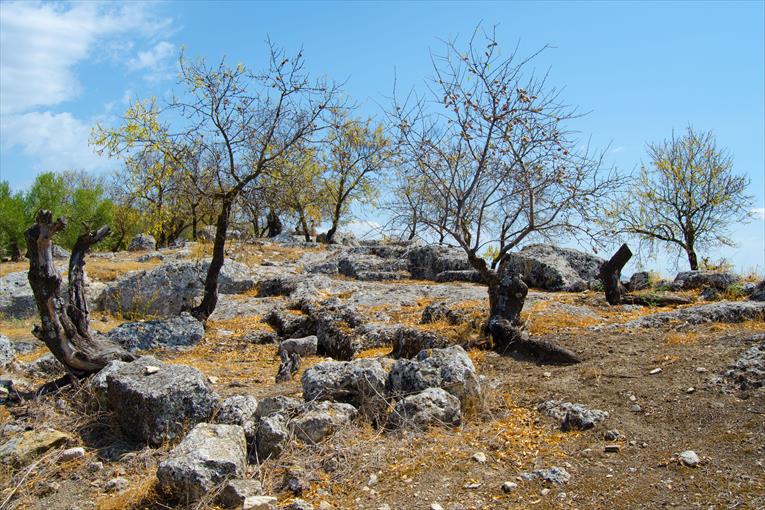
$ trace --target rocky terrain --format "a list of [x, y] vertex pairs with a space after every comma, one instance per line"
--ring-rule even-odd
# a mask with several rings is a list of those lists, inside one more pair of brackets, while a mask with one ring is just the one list
[[[62, 375], [63, 368], [31, 334], [36, 314], [23, 263], [0, 264], [0, 508], [88, 509], [147, 508], [433, 509], [576, 508], [765, 508], [765, 293], [761, 282], [724, 272], [683, 272], [670, 282], [639, 272], [624, 283], [631, 292], [646, 296], [667, 292], [690, 298], [691, 304], [672, 307], [608, 305], [597, 280], [601, 259], [580, 252], [543, 245], [530, 246], [513, 255], [512, 265], [531, 287], [522, 315], [527, 333], [574, 351], [583, 362], [561, 366], [518, 354], [496, 355], [483, 333], [488, 295], [459, 249], [413, 243], [357, 242], [348, 236], [342, 245], [318, 245], [283, 236], [272, 241], [230, 242], [220, 282], [221, 298], [215, 312], [205, 326], [183, 312], [200, 298], [210, 246], [201, 242], [159, 251], [144, 238], [136, 239], [128, 253], [90, 255], [86, 266], [92, 330], [113, 339], [139, 358], [131, 363], [116, 361], [82, 384], [36, 399], [28, 398], [37, 387]], [[300, 357], [296, 372], [277, 373], [282, 360]]]

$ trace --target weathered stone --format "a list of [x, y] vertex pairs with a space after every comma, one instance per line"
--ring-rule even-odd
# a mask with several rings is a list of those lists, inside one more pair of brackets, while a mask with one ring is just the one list
[[265, 317], [265, 322], [272, 326], [279, 336], [290, 338], [302, 338], [312, 335], [316, 330], [316, 324], [312, 317], [299, 311], [282, 309], [274, 309]]
[[234, 424], [242, 427], [248, 440], [254, 439], [257, 428], [257, 417], [258, 401], [253, 395], [237, 395], [225, 399], [222, 403], [217, 418], [217, 423], [228, 424]]
[[242, 505], [242, 510], [276, 510], [277, 498], [270, 496], [250, 496], [245, 499]]
[[0, 277], [0, 316], [9, 319], [25, 319], [34, 316], [36, 312], [36, 306], [33, 293], [29, 284], [26, 271], [20, 271], [7, 274]]
[[70, 440], [70, 436], [63, 432], [49, 428], [48, 429], [34, 430], [26, 431], [14, 437], [5, 443], [0, 447], [0, 463], [11, 464], [19, 467], [24, 466], [29, 464], [51, 449], [61, 446]]
[[680, 463], [686, 466], [691, 467], [695, 467], [701, 462], [698, 456], [695, 452], [691, 450], [681, 452], [678, 456], [678, 459]]
[[594, 427], [599, 423], [605, 420], [608, 416], [607, 412], [595, 409], [590, 409], [581, 404], [565, 402], [557, 400], [551, 400], [539, 403], [537, 410], [560, 421], [561, 430], [565, 431], [576, 430], [586, 430]]
[[449, 340], [442, 336], [428, 331], [421, 330], [411, 327], [400, 327], [393, 338], [393, 347], [392, 356], [395, 358], [411, 358], [415, 356], [424, 349], [441, 348], [448, 346]]
[[156, 241], [154, 237], [149, 234], [143, 233], [135, 236], [131, 241], [128, 248], [129, 251], [141, 251], [156, 250]]
[[408, 261], [400, 259], [389, 259], [383, 258], [373, 255], [365, 255], [349, 253], [340, 257], [337, 263], [338, 271], [342, 275], [360, 280], [375, 281], [409, 278]]
[[[169, 262], [161, 264], [150, 270], [131, 271], [106, 287], [99, 297], [98, 304], [101, 309], [126, 315], [146, 315], [160, 317], [170, 317], [178, 315], [181, 311], [192, 307], [203, 294], [203, 285], [210, 261], [198, 262]], [[224, 294], [232, 294], [244, 292], [255, 287], [256, 282], [246, 265], [230, 260], [226, 260], [219, 276], [219, 293]]]
[[625, 327], [635, 327], [654, 328], [675, 322], [692, 324], [713, 323], [736, 323], [748, 320], [765, 320], [765, 302], [747, 301], [723, 301], [679, 309], [669, 312], [656, 313], [626, 323]]
[[241, 509], [243, 505], [248, 497], [257, 496], [262, 495], [262, 486], [259, 480], [250, 480], [234, 479], [228, 481], [221, 492], [219, 500], [224, 507]]
[[439, 274], [448, 271], [465, 271], [473, 269], [468, 262], [466, 254], [462, 249], [440, 245], [428, 245], [424, 246], [415, 246], [408, 250], [406, 254], [409, 263], [408, 266], [413, 279], [424, 279], [435, 280]]
[[52, 249], [52, 254], [54, 259], [61, 260], [68, 260], [72, 254], [70, 252], [57, 244], [53, 244]]
[[179, 500], [189, 502], [196, 501], [219, 484], [229, 478], [240, 478], [244, 476], [247, 463], [246, 443], [243, 429], [236, 425], [199, 423], [191, 431], [170, 453], [166, 459], [160, 463], [157, 472], [158, 484], [161, 490]]
[[130, 481], [123, 477], [117, 477], [111, 479], [107, 481], [104, 487], [105, 491], [109, 493], [120, 492], [127, 490], [130, 485]]
[[184, 312], [179, 316], [166, 319], [125, 323], [111, 330], [107, 336], [112, 340], [118, 343], [131, 353], [139, 350], [166, 348], [176, 349], [190, 347], [198, 343], [204, 336], [204, 327], [202, 323], [189, 314]]
[[483, 283], [483, 278], [477, 270], [471, 269], [469, 270], [455, 270], [443, 271], [437, 274], [434, 280], [437, 282], [460, 282], [479, 283]]
[[307, 402], [325, 400], [350, 404], [369, 417], [379, 416], [387, 405], [384, 397], [386, 384], [387, 373], [378, 360], [367, 358], [346, 362], [339, 362], [333, 361], [320, 363], [306, 370], [301, 379], [304, 398]]
[[631, 277], [627, 286], [628, 290], [632, 292], [647, 289], [651, 287], [652, 281], [658, 281], [658, 276], [647, 271], [641, 271], [633, 274]]
[[160, 261], [164, 260], [164, 255], [160, 252], [156, 251], [152, 251], [141, 255], [136, 258], [136, 262], [143, 262]]
[[281, 414], [274, 414], [260, 419], [256, 436], [256, 445], [257, 461], [262, 463], [269, 458], [275, 458], [279, 456], [289, 441], [290, 435], [286, 423], [286, 419]]
[[285, 352], [289, 354], [295, 353], [302, 357], [311, 356], [315, 356], [317, 353], [318, 338], [314, 335], [313, 335], [302, 338], [292, 338], [282, 341], [279, 346], [279, 352]]
[[264, 330], [255, 330], [247, 333], [242, 337], [247, 342], [260, 345], [277, 343], [279, 339], [278, 335], [274, 331]]
[[588, 282], [597, 279], [600, 266], [604, 263], [603, 259], [577, 250], [542, 244], [533, 244], [525, 247], [518, 252], [507, 254], [507, 269], [511, 272], [520, 274], [524, 282], [530, 287], [554, 291], [582, 291], [588, 289]]
[[293, 415], [298, 409], [302, 407], [303, 403], [297, 399], [281, 395], [280, 396], [268, 397], [261, 399], [258, 403], [255, 416], [258, 418], [263, 418], [277, 414], [280, 414], [287, 417]]
[[749, 295], [749, 299], [753, 301], [757, 301], [761, 302], [765, 301], [765, 279], [758, 284], [756, 286]]
[[66, 462], [77, 459], [85, 457], [85, 451], [83, 447], [73, 447], [75, 448], [70, 448], [63, 451], [58, 459], [62, 462]]
[[8, 365], [14, 360], [15, 356], [15, 350], [9, 339], [5, 335], [0, 334], [0, 370]]
[[[189, 366], [165, 364], [150, 356], [144, 356], [132, 362], [119, 365], [106, 376], [106, 383], [109, 406], [114, 413], [121, 428], [125, 434], [135, 439], [145, 441], [152, 445], [157, 446], [168, 440], [174, 440], [187, 426], [208, 420], [219, 401], [219, 397], [208, 384], [205, 377], [197, 370]], [[157, 373], [147, 374], [145, 369], [148, 365], [161, 368]]]
[[757, 334], [749, 340], [759, 344], [752, 347], [744, 352], [736, 361], [731, 364], [729, 368], [724, 374], [724, 379], [741, 389], [751, 389], [765, 387], [765, 334]]
[[306, 501], [301, 499], [294, 499], [286, 508], [286, 510], [312, 510], [314, 509], [313, 505]]
[[322, 441], [340, 428], [348, 425], [358, 414], [356, 408], [350, 404], [322, 401], [307, 403], [303, 411], [295, 418], [289, 422], [289, 428], [296, 437], [304, 442], [311, 444], [316, 444]]
[[710, 287], [722, 291], [726, 290], [729, 286], [738, 281], [739, 277], [733, 273], [725, 271], [716, 271], [697, 270], [693, 271], [678, 272], [672, 284], [672, 288], [685, 290], [696, 289], [704, 287]]
[[387, 426], [391, 428], [410, 427], [421, 429], [436, 425], [447, 426], [459, 426], [461, 419], [460, 400], [441, 388], [429, 388], [418, 393], [407, 396], [397, 402], [394, 409], [388, 418]]
[[65, 368], [55, 357], [52, 353], [48, 353], [33, 361], [23, 364], [23, 368], [30, 376], [40, 379], [52, 379], [60, 376], [65, 373]]
[[388, 394], [396, 398], [423, 391], [428, 388], [442, 388], [459, 399], [463, 413], [467, 410], [477, 409], [481, 404], [482, 400], [481, 387], [474, 367], [469, 357], [462, 347], [456, 345], [442, 349], [431, 349], [420, 352], [414, 360], [400, 359], [396, 362], [390, 372], [386, 386]]
[[570, 475], [563, 467], [550, 467], [552, 468], [540, 469], [520, 474], [521, 479], [530, 480], [538, 479], [555, 484], [562, 484], [567, 483], [570, 479]]

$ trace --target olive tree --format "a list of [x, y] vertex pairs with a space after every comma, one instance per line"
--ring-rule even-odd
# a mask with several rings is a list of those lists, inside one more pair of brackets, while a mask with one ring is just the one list
[[630, 187], [630, 193], [617, 201], [610, 213], [618, 232], [636, 236], [648, 242], [653, 251], [657, 242], [675, 248], [685, 255], [692, 270], [699, 269], [697, 250], [723, 245], [730, 246], [735, 245], [728, 235], [728, 228], [731, 223], [747, 221], [753, 199], [746, 192], [750, 180], [746, 176], [733, 174], [733, 159], [727, 150], [717, 147], [714, 133], [694, 130], [690, 125], [682, 135], [674, 135], [660, 143], [649, 143], [647, 149], [650, 163], [641, 167], [639, 174]]
[[[435, 231], [443, 228], [448, 238], [463, 249], [471, 265], [488, 285], [491, 317], [517, 323], [527, 290], [520, 277], [504, 272], [510, 251], [532, 236], [548, 237], [570, 235], [596, 240], [599, 233], [591, 228], [599, 201], [613, 192], [619, 181], [612, 172], [603, 170], [602, 153], [593, 153], [578, 140], [568, 125], [579, 116], [576, 110], [563, 102], [558, 90], [548, 85], [547, 76], [534, 73], [531, 66], [538, 53], [522, 58], [516, 50], [502, 55], [494, 34], [476, 31], [463, 50], [453, 41], [447, 42], [444, 55], [432, 55], [433, 73], [424, 96], [411, 91], [405, 98], [396, 96], [389, 116], [398, 132], [397, 143], [413, 179], [425, 181], [421, 188], [425, 204], [420, 223]], [[487, 261], [480, 255], [489, 245], [494, 247], [492, 259]]]

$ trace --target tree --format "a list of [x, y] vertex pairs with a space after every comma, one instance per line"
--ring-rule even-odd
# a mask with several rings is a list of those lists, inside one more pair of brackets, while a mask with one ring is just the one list
[[[321, 80], [311, 81], [305, 71], [302, 51], [291, 58], [273, 45], [269, 45], [268, 67], [262, 72], [251, 72], [242, 64], [231, 67], [223, 58], [217, 65], [210, 65], [203, 59], [188, 61], [182, 53], [179, 60], [179, 82], [184, 88], [180, 96], [174, 96], [163, 109], [146, 109], [149, 113], [126, 117], [122, 126], [115, 130], [96, 130], [93, 141], [113, 154], [131, 150], [157, 149], [178, 163], [182, 160], [170, 148], [198, 142], [213, 175], [213, 184], [210, 192], [216, 203], [215, 234], [212, 257], [204, 284], [204, 293], [201, 303], [191, 311], [199, 320], [206, 320], [214, 311], [218, 298], [218, 278], [224, 262], [226, 236], [233, 209], [241, 193], [256, 184], [261, 175], [294, 146], [309, 138], [321, 128], [320, 117], [336, 94], [338, 88]], [[160, 113], [164, 113], [178, 125], [171, 130], [169, 120], [160, 123]], [[187, 169], [179, 163], [179, 168], [186, 173]]]
[[331, 225], [326, 235], [326, 242], [331, 243], [343, 217], [347, 215], [353, 202], [370, 203], [376, 196], [375, 180], [392, 157], [393, 153], [390, 140], [384, 135], [382, 124], [372, 125], [371, 118], [364, 121], [351, 118], [347, 109], [333, 108], [329, 136], [321, 155], [321, 159], [325, 168], [322, 180], [323, 193]]
[[24, 244], [24, 233], [27, 223], [25, 198], [23, 194], [18, 192], [12, 193], [8, 182], [3, 180], [0, 184], [0, 253], [6, 253], [14, 260], [19, 260], [21, 257], [21, 248]]
[[[604, 172], [601, 153], [594, 154], [575, 137], [566, 125], [580, 115], [562, 102], [556, 89], [547, 86], [547, 76], [528, 72], [535, 55], [521, 59], [515, 51], [502, 57], [493, 33], [479, 34], [478, 28], [464, 51], [458, 49], [454, 42], [447, 42], [445, 56], [432, 56], [434, 73], [424, 97], [412, 92], [402, 100], [396, 97], [389, 116], [398, 132], [398, 144], [412, 179], [424, 181], [425, 212], [420, 222], [436, 233], [441, 229], [464, 250], [470, 263], [488, 286], [491, 324], [516, 324], [527, 291], [517, 275], [507, 274], [506, 263], [509, 251], [532, 236], [548, 238], [565, 234], [597, 241], [600, 233], [592, 229], [598, 203], [615, 191], [620, 181], [610, 171]], [[501, 336], [507, 344], [521, 338], [519, 334], [495, 328], [495, 343]], [[491, 245], [495, 246], [493, 259], [487, 262], [479, 253]]]
[[690, 125], [681, 137], [674, 134], [664, 142], [647, 144], [650, 166], [642, 166], [638, 177], [630, 187], [630, 194], [617, 201], [608, 216], [615, 222], [617, 232], [638, 236], [649, 243], [652, 250], [657, 242], [673, 246], [686, 255], [691, 269], [695, 270], [699, 268], [697, 250], [723, 245], [733, 246], [734, 242], [726, 235], [730, 223], [747, 221], [753, 198], [745, 193], [750, 181], [745, 175], [733, 175], [733, 159], [727, 150], [718, 148], [713, 132], [697, 132]]

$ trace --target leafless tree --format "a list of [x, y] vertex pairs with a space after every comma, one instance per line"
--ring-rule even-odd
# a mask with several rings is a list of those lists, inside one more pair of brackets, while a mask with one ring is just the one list
[[[602, 154], [583, 148], [567, 125], [580, 115], [560, 99], [559, 91], [547, 85], [547, 75], [538, 75], [529, 69], [538, 52], [527, 58], [520, 57], [517, 49], [504, 55], [500, 52], [494, 33], [483, 32], [478, 28], [464, 50], [447, 41], [444, 56], [432, 56], [434, 74], [424, 95], [412, 92], [404, 98], [396, 97], [389, 117], [398, 129], [398, 145], [414, 177], [425, 182], [426, 213], [421, 222], [434, 230], [443, 228], [450, 239], [463, 248], [471, 265], [479, 272], [489, 288], [490, 315], [515, 323], [522, 308], [525, 288], [520, 279], [506, 278], [503, 272], [508, 253], [531, 236], [548, 237], [570, 235], [596, 240], [599, 233], [591, 229], [598, 201], [613, 192], [619, 181], [611, 171], [603, 171]], [[479, 253], [489, 246], [495, 247], [495, 256], [487, 262]], [[429, 208], [433, 213], [440, 211], [446, 216], [442, 224], [438, 214], [428, 213]]]

